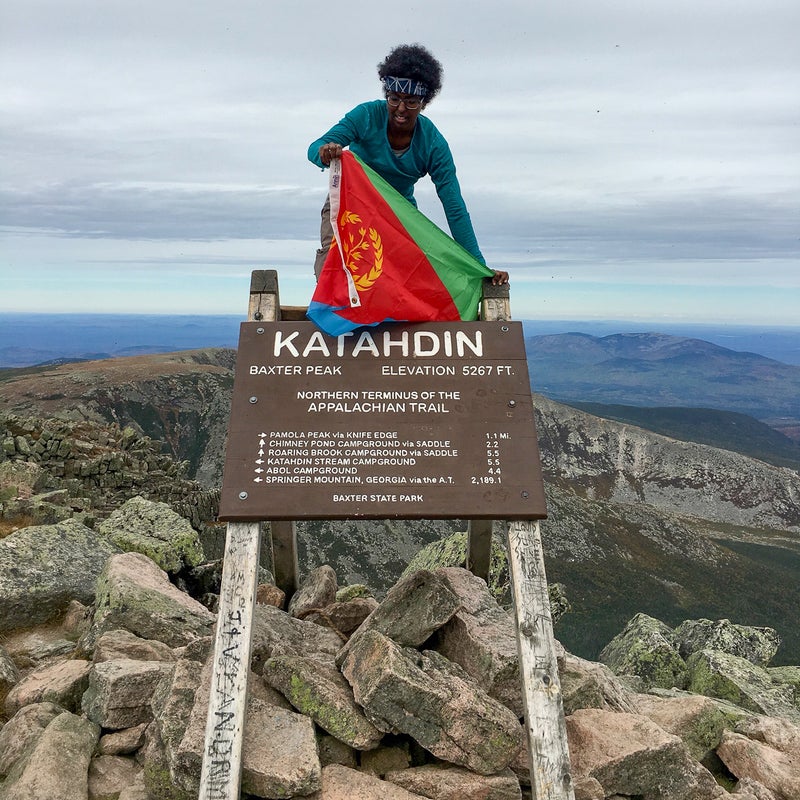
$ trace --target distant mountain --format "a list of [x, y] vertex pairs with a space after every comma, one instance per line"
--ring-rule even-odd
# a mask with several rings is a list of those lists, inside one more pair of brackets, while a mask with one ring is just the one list
[[784, 653], [800, 651], [800, 475], [797, 471], [771, 466], [736, 453], [691, 442], [682, 442], [628, 425], [605, 420], [539, 397], [534, 400], [548, 503], [548, 519], [542, 524], [548, 579], [565, 583], [574, 613], [565, 617], [560, 637], [572, 652], [595, 653], [612, 632], [614, 622], [636, 608], [674, 625], [692, 616], [721, 617], [776, 627], [784, 638]]
[[56, 355], [57, 350], [46, 351], [15, 347], [0, 348], [0, 369], [22, 369], [32, 366], [46, 366], [83, 361], [92, 361], [139, 355], [156, 355], [164, 353], [184, 351], [186, 346], [166, 344], [156, 344], [121, 347], [113, 351], [91, 351], [70, 349], [71, 355]]
[[241, 318], [233, 315], [153, 315], [0, 313], [0, 368], [17, 368], [52, 362], [59, 359], [101, 359], [140, 354], [152, 354], [210, 347], [232, 347], [236, 345]]
[[597, 337], [579, 333], [527, 337], [526, 344], [532, 389], [555, 399], [570, 403], [581, 402], [643, 406], [668, 406], [719, 409], [739, 412], [776, 426], [800, 425], [800, 367], [789, 365], [752, 353], [734, 351], [701, 340], [654, 333], [628, 333]]
[[747, 415], [733, 412], [699, 408], [665, 407], [642, 407], [614, 404], [571, 402], [569, 405], [603, 418], [633, 425], [683, 441], [692, 441], [744, 454], [779, 466], [800, 469], [800, 444], [771, 427]]
[[659, 321], [655, 323], [632, 322], [617, 320], [522, 320], [526, 336], [552, 335], [578, 332], [602, 338], [609, 335], [623, 333], [640, 333], [644, 331], [655, 331], [675, 337], [697, 339], [713, 343], [731, 350], [756, 353], [784, 363], [800, 366], [800, 317], [796, 326], [749, 325]]
[[[640, 610], [675, 626], [684, 619], [727, 618], [741, 624], [774, 626], [785, 641], [775, 663], [798, 663], [800, 651], [800, 473], [729, 451], [671, 438], [598, 417], [536, 395], [534, 403], [549, 512], [542, 528], [548, 579], [564, 583], [573, 609], [559, 624], [559, 637], [570, 651], [591, 659]], [[0, 413], [129, 425], [162, 442], [166, 452], [191, 465], [191, 474], [209, 488], [219, 487], [228, 421], [235, 352], [223, 348], [0, 372]], [[302, 572], [328, 562], [347, 583], [359, 580], [385, 592], [414, 554], [428, 543], [465, 527], [462, 521], [309, 521], [298, 525], [298, 548]], [[675, 343], [664, 342], [654, 350], [673, 351]]]

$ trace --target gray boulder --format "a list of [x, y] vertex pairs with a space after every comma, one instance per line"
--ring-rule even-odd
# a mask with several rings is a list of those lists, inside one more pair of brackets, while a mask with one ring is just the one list
[[107, 733], [101, 737], [98, 746], [97, 753], [104, 755], [130, 755], [139, 750], [145, 742], [145, 733], [149, 723], [142, 723], [133, 727]]
[[[724, 728], [733, 728], [743, 721], [752, 717], [753, 712], [745, 709], [729, 701], [706, 695], [702, 695], [711, 701], [724, 718]], [[662, 699], [691, 698], [700, 696], [686, 690], [679, 690], [651, 689], [648, 694]], [[636, 712], [638, 713], [640, 704], [639, 699], [642, 695], [637, 695]]]
[[117, 800], [123, 790], [135, 783], [142, 770], [133, 758], [116, 755], [101, 754], [94, 757], [90, 762], [88, 777], [89, 799], [94, 800]]
[[209, 634], [216, 618], [206, 608], [170, 583], [168, 576], [150, 558], [138, 553], [124, 553], [110, 557], [97, 582], [97, 594], [96, 609], [90, 630], [80, 643], [85, 652], [92, 652], [99, 637], [108, 630], [125, 629], [142, 638], [160, 641], [171, 647], [181, 646]]
[[83, 524], [69, 520], [56, 524], [23, 528], [0, 540], [0, 608], [4, 609], [0, 617], [0, 633], [44, 623], [61, 615], [73, 599], [89, 605], [94, 600], [97, 580], [109, 556], [120, 551]]
[[376, 631], [388, 637], [401, 646], [416, 647], [428, 640], [433, 633], [444, 625], [460, 609], [460, 599], [441, 576], [426, 570], [419, 570], [404, 577], [390, 589], [383, 601], [363, 622], [337, 656], [337, 663], [341, 666], [349, 651], [361, 636], [370, 631]]
[[65, 639], [63, 628], [59, 629], [55, 624], [35, 627], [24, 632], [18, 632], [7, 642], [7, 650], [9, 655], [21, 673], [25, 672], [56, 660], [68, 658], [72, 656], [76, 648], [75, 640]]
[[413, 793], [401, 787], [382, 780], [372, 775], [337, 764], [332, 764], [325, 767], [322, 771], [322, 790], [308, 798], [308, 800], [424, 800], [424, 796]]
[[434, 797], [438, 800], [521, 800], [522, 796], [520, 784], [513, 772], [509, 768], [496, 775], [482, 776], [460, 767], [442, 764], [431, 764], [418, 767], [387, 772], [385, 776], [386, 781], [428, 798]]
[[[584, 777], [573, 778], [573, 783], [576, 800], [605, 800], [606, 794], [600, 784], [594, 777]], [[615, 795], [615, 800], [619, 799], [620, 795]]]
[[46, 488], [50, 478], [46, 470], [35, 462], [15, 461], [0, 461], [0, 486], [2, 490], [0, 497], [0, 502], [7, 502], [23, 497], [29, 497], [40, 492]]
[[[50, 525], [70, 518], [74, 513], [66, 490], [54, 491], [48, 489], [52, 484], [52, 477], [43, 467], [33, 462], [3, 461], [0, 450], [0, 517], [5, 523], [7, 530], [35, 525]], [[15, 450], [13, 444], [10, 449]]]
[[726, 723], [723, 713], [711, 699], [703, 696], [691, 695], [679, 697], [663, 698], [652, 695], [638, 695], [637, 700], [638, 711], [649, 718], [667, 732], [677, 736], [681, 739], [694, 759], [704, 763], [713, 758], [713, 753], [720, 742]]
[[763, 729], [756, 732], [750, 730], [750, 735], [731, 731], [725, 731], [721, 743], [717, 749], [717, 754], [730, 772], [738, 778], [747, 778], [757, 782], [771, 792], [779, 800], [795, 800], [800, 797], [800, 740], [799, 731], [795, 728], [795, 745], [791, 746], [783, 736], [778, 740], [765, 734]]
[[340, 636], [344, 643], [353, 633], [380, 604], [372, 597], [355, 597], [348, 600], [334, 602], [316, 611], [310, 611], [304, 615], [305, 620], [330, 629]]
[[747, 659], [714, 650], [700, 650], [688, 658], [687, 665], [689, 672], [689, 691], [725, 700], [755, 713], [785, 717], [795, 722], [800, 722], [800, 711], [794, 704], [794, 687], [773, 683], [767, 670], [756, 666]]
[[567, 653], [559, 670], [564, 711], [567, 716], [580, 708], [596, 708], [631, 713], [635, 713], [636, 707], [632, 694], [610, 669], [603, 664], [588, 661]]
[[688, 620], [682, 623], [675, 629], [673, 634], [681, 655], [684, 659], [701, 650], [716, 650], [745, 659], [758, 666], [766, 666], [773, 658], [780, 644], [780, 637], [774, 629], [767, 627], [755, 627], [735, 624], [726, 619], [716, 620], [701, 619], [699, 620]]
[[129, 500], [99, 525], [98, 531], [122, 551], [143, 553], [166, 572], [175, 573], [184, 567], [194, 567], [203, 562], [204, 556], [198, 533], [185, 518], [179, 515], [166, 503], [150, 501], [138, 496]]
[[[192, 659], [182, 659], [175, 664], [172, 679], [161, 684], [152, 698], [155, 721], [147, 730], [147, 741], [139, 757], [143, 763], [147, 789], [155, 797], [187, 798], [197, 797], [204, 745], [205, 730], [212, 675], [213, 655], [209, 653], [204, 664]], [[243, 742], [242, 791], [262, 797], [281, 798], [310, 794], [320, 788], [321, 767], [317, 753], [313, 722], [307, 717], [273, 705], [250, 691]], [[254, 684], [261, 679], [251, 673], [249, 683]]]
[[30, 525], [52, 525], [72, 518], [80, 522], [86, 523], [89, 519], [87, 514], [76, 515], [70, 504], [69, 493], [65, 490], [57, 490], [34, 495], [30, 497], [19, 498], [5, 504], [1, 515], [6, 519], [20, 522], [21, 528]]
[[[440, 568], [455, 567], [464, 567], [467, 560], [467, 551], [468, 537], [466, 531], [459, 531], [451, 534], [437, 537], [434, 541], [419, 549], [411, 559], [401, 578], [402, 579], [419, 570], [435, 571]], [[491, 539], [488, 589], [499, 603], [509, 603], [511, 598], [508, 565], [505, 544], [501, 536], [494, 534]]]
[[321, 787], [321, 767], [318, 756], [313, 723], [308, 717], [254, 700], [249, 705], [243, 745], [242, 791], [264, 798], [273, 798], [307, 796]]
[[79, 711], [81, 698], [88, 684], [91, 663], [81, 660], [67, 660], [43, 665], [25, 676], [7, 695], [4, 706], [7, 715], [12, 716], [21, 708], [34, 703], [49, 702], [54, 703], [69, 711]]
[[6, 776], [15, 764], [36, 742], [50, 723], [65, 710], [50, 701], [28, 705], [20, 709], [0, 730], [0, 778]]
[[154, 800], [147, 791], [143, 772], [140, 772], [134, 779], [133, 783], [121, 791], [117, 800]]
[[289, 602], [288, 611], [291, 616], [303, 619], [313, 610], [318, 610], [335, 602], [338, 585], [335, 571], [329, 565], [323, 565], [311, 571]]
[[460, 666], [490, 695], [508, 707], [519, 717], [524, 715], [518, 653], [514, 619], [498, 605], [484, 581], [464, 568], [443, 568], [435, 573], [443, 579], [461, 602], [459, 609], [436, 633], [432, 648]]
[[768, 789], [761, 783], [748, 777], [745, 777], [737, 782], [732, 794], [728, 796], [737, 800], [779, 800], [773, 792]]
[[253, 633], [251, 657], [251, 664], [254, 671], [260, 675], [267, 660], [274, 656], [307, 656], [323, 662], [333, 663], [336, 654], [342, 646], [342, 638], [332, 631], [316, 624], [291, 617], [288, 613], [269, 605], [256, 605], [253, 620]]
[[768, 667], [767, 671], [773, 683], [780, 685], [790, 686], [793, 690], [795, 706], [800, 710], [800, 666], [784, 666], [780, 667]]
[[[402, 574], [401, 579], [419, 570], [427, 570], [432, 572], [438, 569], [452, 567], [463, 568], [467, 560], [467, 533], [463, 531], [440, 537], [417, 551]], [[491, 595], [504, 607], [511, 605], [511, 590], [505, 539], [497, 530], [491, 540], [489, 574], [487, 586]], [[556, 626], [565, 613], [572, 609], [566, 594], [566, 588], [563, 584], [551, 583], [548, 588], [552, 626]]]
[[592, 777], [602, 786], [605, 798], [618, 795], [640, 797], [649, 800], [709, 800], [722, 792], [710, 773], [694, 761], [679, 738], [668, 733], [644, 716], [593, 709], [582, 709], [567, 717], [566, 722], [574, 781]]
[[88, 800], [88, 773], [90, 760], [99, 737], [99, 729], [96, 725], [69, 712], [64, 712], [53, 719], [30, 750], [28, 756], [17, 762], [2, 787], [2, 800], [31, 800], [35, 798], [58, 798], [62, 800]]
[[684, 688], [687, 677], [686, 664], [679, 653], [672, 629], [660, 621], [645, 614], [640, 613], [632, 618], [621, 633], [613, 639], [600, 653], [599, 660], [608, 666], [618, 675], [635, 675], [642, 679], [645, 688], [657, 687], [666, 688]]
[[82, 710], [89, 719], [107, 730], [118, 730], [133, 727], [153, 719], [150, 701], [157, 686], [171, 671], [171, 665], [157, 661], [142, 661], [127, 659], [101, 661], [94, 665], [89, 674], [88, 686], [82, 698]]
[[359, 636], [342, 665], [342, 671], [353, 688], [355, 699], [375, 726], [386, 732], [404, 732], [438, 758], [470, 769], [480, 774], [495, 774], [509, 765], [521, 744], [521, 730], [518, 719], [510, 710], [486, 694], [464, 671], [434, 651], [423, 654], [410, 648], [404, 648], [376, 630], [371, 630]]
[[176, 660], [176, 656], [173, 650], [162, 642], [156, 640], [144, 639], [124, 629], [115, 629], [102, 634], [98, 639], [94, 649], [93, 658], [94, 663], [123, 659], [131, 659], [141, 661], [151, 661], [172, 662]]
[[280, 656], [269, 659], [264, 666], [263, 675], [269, 684], [282, 693], [295, 709], [313, 719], [316, 724], [333, 736], [357, 750], [369, 750], [378, 746], [383, 735], [365, 716], [354, 700], [351, 687], [333, 664], [324, 664], [312, 659], [299, 656]]
[[9, 690], [18, 682], [20, 677], [19, 672], [14, 662], [5, 649], [0, 644], [0, 704], [1, 706]]
[[154, 720], [145, 730], [145, 742], [138, 755], [143, 767], [144, 781], [149, 795], [158, 798], [166, 797], [170, 800], [189, 800], [197, 795], [199, 780], [196, 758], [190, 763], [188, 776], [184, 775], [183, 765], [178, 763], [178, 751], [190, 720], [197, 693], [209, 688], [197, 679], [203, 669], [203, 663], [192, 658], [179, 659], [174, 665], [171, 679], [163, 682], [158, 686], [151, 700]]

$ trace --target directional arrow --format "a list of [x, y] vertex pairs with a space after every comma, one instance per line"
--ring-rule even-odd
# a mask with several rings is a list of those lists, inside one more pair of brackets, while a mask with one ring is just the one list
[[261, 464], [265, 463], [263, 459], [257, 459], [255, 463], [260, 464]]
[[259, 473], [259, 474], [264, 472], [264, 470], [263, 469], [259, 467], [254, 470], [254, 472]]
[[264, 480], [260, 477], [256, 477], [255, 479], [254, 477], [254, 482], [261, 482]]

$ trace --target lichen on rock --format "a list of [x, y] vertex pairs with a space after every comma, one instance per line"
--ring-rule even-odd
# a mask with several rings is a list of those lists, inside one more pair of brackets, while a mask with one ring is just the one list
[[168, 573], [175, 573], [184, 567], [194, 567], [203, 562], [204, 556], [197, 532], [186, 519], [179, 515], [166, 503], [156, 502], [137, 496], [129, 500], [99, 525], [98, 531], [121, 550], [129, 552], [138, 552], [147, 556]]
[[644, 681], [646, 687], [681, 688], [685, 687], [687, 676], [686, 665], [679, 653], [672, 629], [658, 620], [645, 614], [640, 613], [633, 617], [622, 632], [611, 641], [600, 653], [600, 661], [608, 666], [618, 675], [636, 675]]

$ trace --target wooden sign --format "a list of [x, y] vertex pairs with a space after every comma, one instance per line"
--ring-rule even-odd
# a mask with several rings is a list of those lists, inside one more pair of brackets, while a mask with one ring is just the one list
[[273, 520], [361, 518], [478, 518], [537, 519], [546, 516], [527, 364], [521, 322], [495, 322], [388, 324], [330, 338], [308, 322], [242, 323], [219, 517], [226, 520]]

